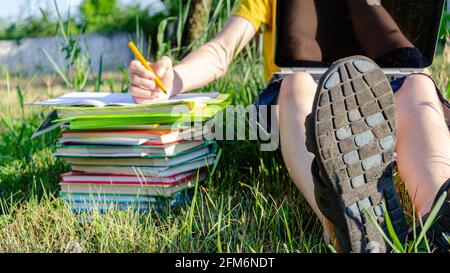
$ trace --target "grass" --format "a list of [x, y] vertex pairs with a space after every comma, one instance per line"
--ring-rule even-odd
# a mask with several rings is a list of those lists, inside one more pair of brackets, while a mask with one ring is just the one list
[[[331, 251], [322, 241], [322, 228], [316, 217], [290, 179], [279, 152], [268, 153], [260, 152], [258, 143], [247, 141], [228, 141], [219, 143], [223, 153], [219, 164], [210, 179], [198, 186], [194, 200], [191, 205], [175, 210], [167, 210], [142, 214], [131, 211], [111, 211], [105, 214], [75, 215], [57, 197], [59, 174], [68, 170], [61, 160], [53, 158], [51, 146], [55, 144], [58, 132], [53, 132], [36, 139], [29, 139], [48, 109], [24, 107], [23, 102], [57, 95], [69, 91], [66, 83], [54, 75], [40, 75], [24, 78], [19, 75], [11, 75], [5, 70], [0, 81], [1, 108], [0, 123], [0, 252], [252, 252], [275, 252], [290, 253], [327, 252]], [[228, 74], [202, 90], [218, 90], [232, 94], [234, 104], [248, 105], [254, 101], [259, 91], [264, 85], [261, 62], [261, 49], [257, 43], [252, 43], [233, 63]], [[100, 86], [106, 91], [121, 91], [123, 87], [123, 75], [119, 73], [104, 73], [90, 76], [86, 83], [86, 90], [93, 91]], [[442, 73], [449, 65], [448, 56], [438, 60], [432, 69], [441, 87], [448, 88], [448, 73]], [[398, 183], [402, 198], [408, 209], [410, 222], [413, 214], [404, 188]], [[230, 12], [230, 1], [217, 1], [227, 8], [223, 12]], [[168, 52], [177, 59], [180, 50]], [[221, 21], [216, 24], [209, 24], [219, 29]], [[208, 30], [207, 35], [212, 35], [216, 30]]]

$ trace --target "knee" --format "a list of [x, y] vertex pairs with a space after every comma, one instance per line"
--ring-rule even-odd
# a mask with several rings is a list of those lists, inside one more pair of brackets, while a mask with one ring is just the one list
[[425, 75], [418, 74], [412, 75], [407, 77], [404, 82], [403, 85], [398, 92], [397, 96], [401, 98], [402, 102], [410, 104], [416, 102], [439, 102], [439, 97], [438, 99], [436, 87], [432, 79]]
[[315, 94], [316, 88], [316, 84], [314, 80], [311, 75], [305, 72], [297, 72], [285, 78], [282, 83], [281, 87], [279, 101], [280, 99], [280, 104], [287, 103], [312, 103]]

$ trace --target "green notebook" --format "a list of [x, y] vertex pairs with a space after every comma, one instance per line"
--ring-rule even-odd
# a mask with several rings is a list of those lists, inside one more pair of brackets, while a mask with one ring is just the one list
[[95, 116], [81, 116], [70, 118], [54, 120], [56, 123], [65, 121], [70, 122], [70, 130], [94, 130], [117, 127], [124, 126], [130, 126], [152, 124], [162, 124], [160, 125], [196, 122], [205, 122], [211, 119], [222, 109], [214, 106], [209, 106], [200, 111], [188, 113], [148, 113], [111, 115]]
[[226, 94], [219, 94], [216, 98], [211, 98], [205, 103], [197, 101], [181, 101], [177, 100], [164, 103], [145, 105], [123, 106], [88, 107], [79, 106], [61, 107], [56, 107], [59, 119], [76, 118], [83, 116], [91, 117], [96, 116], [121, 115], [129, 116], [154, 113], [155, 114], [165, 114], [173, 112], [186, 113], [198, 109], [202, 109], [208, 106], [215, 105], [225, 105], [229, 103], [230, 96]]
[[[152, 159], [156, 159], [160, 160], [176, 158], [176, 157], [185, 156], [191, 153], [194, 153], [206, 148], [208, 149], [210, 154], [214, 154], [217, 153], [218, 147], [218, 146], [217, 142], [213, 141], [205, 141], [203, 145], [196, 146], [188, 150], [176, 153], [169, 155], [155, 154], [151, 154], [144, 156], [143, 156], [139, 158]], [[85, 156], [77, 156], [76, 158], [82, 159], [91, 158], [98, 158], [98, 157], [87, 155], [83, 155]], [[62, 158], [71, 158], [71, 156], [64, 155], [60, 154], [55, 154], [55, 156]], [[58, 148], [60, 146], [55, 146], [54, 149]], [[108, 159], [108, 157], [104, 157], [103, 159]], [[87, 146], [82, 146], [85, 147]], [[103, 147], [105, 146], [100, 146]]]

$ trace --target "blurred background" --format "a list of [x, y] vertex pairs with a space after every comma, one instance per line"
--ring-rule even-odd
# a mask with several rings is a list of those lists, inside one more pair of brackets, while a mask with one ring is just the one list
[[156, 37], [158, 26], [163, 19], [177, 14], [179, 1], [134, 0], [32, 0], [3, 1], [0, 11], [0, 63], [8, 68], [11, 73], [33, 74], [37, 72], [49, 72], [55, 69], [46, 53], [49, 54], [58, 66], [67, 66], [71, 60], [67, 60], [67, 55], [71, 53], [72, 45], [77, 55], [83, 51], [87, 53], [92, 72], [98, 71], [101, 63], [102, 69], [113, 70], [128, 63], [131, 57], [126, 45], [129, 38], [136, 38], [138, 32], [147, 37], [143, 40], [150, 49], [151, 47], [150, 41]]
[[[200, 37], [207, 27], [210, 17], [215, 13], [217, 18], [217, 11], [211, 10], [213, 5], [229, 9], [238, 1], [196, 0], [76, 0], [28, 0], [6, 1], [2, 0], [2, 7], [0, 11], [0, 65], [8, 69], [10, 73], [29, 75], [41, 72], [45, 73], [55, 71], [56, 65], [62, 68], [72, 64], [85, 53], [87, 58], [81, 61], [79, 65], [89, 66], [91, 72], [97, 73], [100, 69], [104, 71], [119, 70], [127, 65], [132, 56], [127, 48], [127, 43], [129, 39], [137, 40], [140, 46], [148, 55], [155, 56], [157, 48], [162, 47], [166, 50], [174, 46], [171, 44], [163, 45], [162, 41], [179, 42], [180, 48], [190, 44], [195, 40], [200, 42]], [[159, 44], [157, 47], [158, 32], [159, 34]]]
[[128, 40], [133, 39], [149, 59], [153, 60], [163, 55], [169, 55], [175, 60], [179, 60], [195, 47], [216, 34], [230, 15], [238, 0], [21, 0], [9, 1], [1, 0], [0, 21], [0, 90], [10, 90], [19, 84], [26, 85], [32, 89], [46, 92], [34, 92], [45, 96], [58, 94], [64, 90], [126, 92], [128, 84], [126, 67], [133, 57], [127, 46]]
[[[85, 60], [81, 60], [79, 65], [89, 66], [91, 72], [97, 73], [100, 69], [105, 71], [116, 70], [125, 67], [132, 57], [130, 53], [126, 48], [126, 44], [129, 39], [139, 40], [140, 46], [149, 55], [153, 57], [157, 56], [157, 50], [166, 51], [173, 47], [174, 42], [185, 48], [196, 42], [203, 43], [202, 34], [206, 30], [211, 19], [217, 20], [217, 6], [225, 9], [235, 5], [237, 0], [226, 1], [216, 0], [32, 0], [20, 0], [10, 1], [2, 0], [2, 7], [0, 11], [0, 64], [12, 73], [21, 73], [28, 75], [40, 72], [54, 72], [56, 67], [66, 67], [72, 64], [85, 52]], [[445, 44], [445, 32], [449, 24], [450, 5], [447, 5], [447, 12], [443, 22], [441, 50]], [[170, 44], [162, 43], [170, 40]]]

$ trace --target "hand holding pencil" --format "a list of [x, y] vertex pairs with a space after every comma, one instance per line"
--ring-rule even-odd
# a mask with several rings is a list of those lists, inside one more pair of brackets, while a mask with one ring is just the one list
[[145, 59], [136, 47], [132, 41], [128, 45], [138, 60], [136, 60], [131, 62], [129, 69], [129, 76], [130, 84], [129, 91], [133, 96], [137, 103], [144, 104], [156, 100], [162, 100], [170, 97], [173, 84], [174, 76], [173, 65], [171, 59], [167, 57], [163, 57], [158, 61], [152, 64], [146, 61]]

